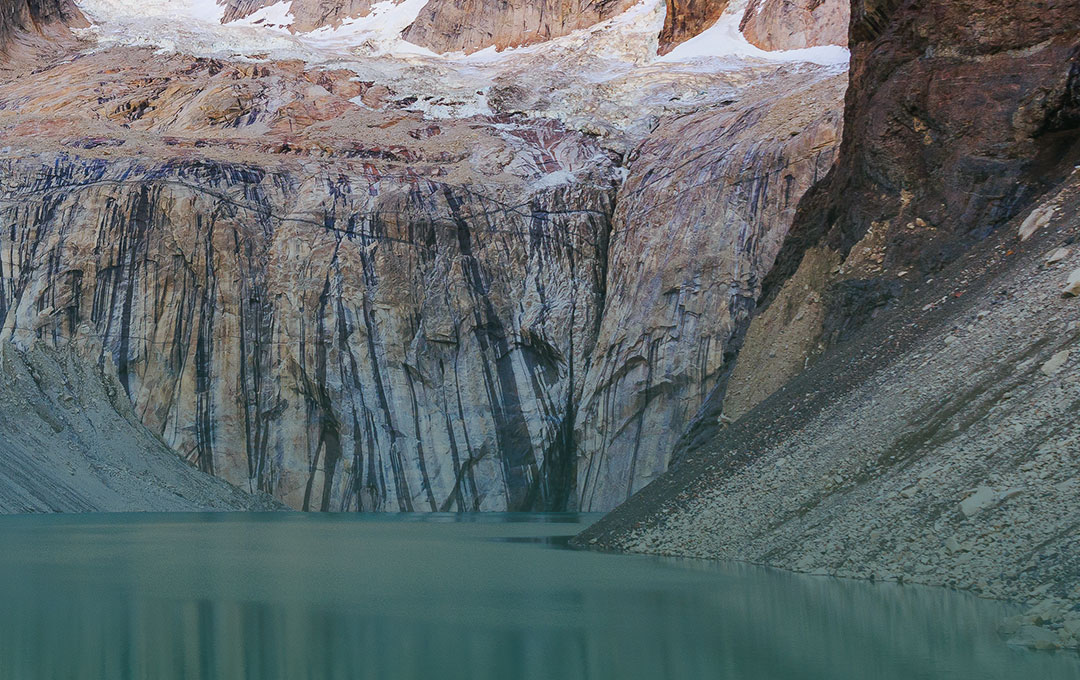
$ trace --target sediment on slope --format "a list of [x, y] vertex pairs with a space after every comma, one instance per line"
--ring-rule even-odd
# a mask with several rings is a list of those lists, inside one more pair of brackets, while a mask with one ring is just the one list
[[814, 573], [951, 586], [1034, 604], [1033, 611], [1013, 628], [1023, 642], [1039, 646], [1076, 646], [1075, 622], [1080, 619], [1080, 425], [1080, 303], [1061, 294], [1072, 272], [1080, 271], [1079, 174], [1035, 207], [1052, 209], [1053, 218], [1023, 247], [1017, 235], [1026, 213], [901, 301], [894, 310], [863, 328], [859, 338], [833, 351], [731, 426], [700, 424], [690, 435], [683, 462], [575, 540], [578, 545], [614, 550], [749, 561]]
[[265, 511], [282, 509], [281, 505], [264, 495], [252, 495], [190, 467], [139, 422], [121, 386], [109, 372], [68, 348], [57, 350], [40, 345], [22, 352], [4, 338], [0, 344], [0, 513], [159, 511]]
[[841, 150], [830, 176], [809, 191], [763, 289], [763, 309], [751, 323], [731, 379], [720, 384], [675, 454], [684, 461], [584, 535], [578, 542], [616, 549], [742, 559], [809, 571], [952, 585], [994, 596], [1043, 601], [1026, 623], [1051, 622], [1051, 630], [1025, 632], [1032, 645], [1074, 645], [1079, 613], [1077, 501], [1077, 305], [1060, 294], [1077, 266], [1077, 160], [1080, 154], [1079, 4], [1067, 3], [854, 2], [851, 34], [853, 57]]

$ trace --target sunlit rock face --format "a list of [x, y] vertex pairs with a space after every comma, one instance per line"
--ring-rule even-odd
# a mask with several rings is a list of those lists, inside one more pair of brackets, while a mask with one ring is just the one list
[[[325, 27], [336, 27], [346, 20], [367, 15], [375, 3], [370, 0], [292, 0], [288, 7], [290, 18], [290, 28], [297, 31], [310, 31]], [[249, 17], [260, 9], [278, 4], [278, 0], [227, 0], [223, 3], [224, 11], [221, 21], [225, 23]]]
[[0, 0], [0, 61], [17, 56], [20, 42], [33, 42], [42, 37], [58, 38], [68, 25], [80, 26], [85, 24], [85, 20], [71, 0]]
[[[730, 400], [730, 414], [743, 414], [832, 346], [856, 338], [861, 327], [895, 304], [904, 291], [926, 285], [942, 267], [962, 256], [1006, 221], [1027, 210], [1032, 201], [1071, 172], [1080, 160], [1080, 1], [1004, 4], [975, 1], [928, 3], [865, 0], [853, 4], [851, 86], [847, 99], [843, 162], [809, 194], [766, 285], [768, 308], [754, 323], [755, 350], [740, 357]], [[800, 329], [790, 327], [797, 316]]]
[[[51, 73], [52, 91], [5, 93], [23, 100], [22, 112], [4, 120], [39, 132], [32, 140], [39, 150], [69, 144], [66, 152], [11, 153], [3, 165], [0, 313], [17, 342], [67, 343], [79, 329], [101, 342], [143, 422], [192, 463], [228, 480], [271, 493], [298, 508], [340, 510], [490, 510], [564, 507], [573, 476], [569, 429], [602, 300], [603, 265], [616, 179], [610, 156], [579, 135], [550, 124], [484, 120], [433, 125], [412, 114], [370, 112], [313, 85], [301, 74], [178, 57], [148, 57], [112, 79], [124, 81], [120, 103], [62, 83], [79, 81], [94, 64], [81, 60]], [[100, 124], [106, 134], [70, 138], [61, 123], [51, 128], [28, 112], [49, 116], [54, 107], [72, 115], [87, 108], [122, 112], [125, 128]], [[211, 107], [210, 92], [241, 82], [248, 97], [243, 112]], [[147, 97], [147, 71], [172, 73], [170, 98]], [[316, 126], [325, 110], [336, 111], [332, 134], [305, 136], [286, 132]], [[276, 98], [300, 87], [311, 107], [284, 107]], [[265, 134], [234, 135], [245, 126]]]
[[665, 23], [659, 39], [661, 54], [667, 54], [678, 45], [706, 30], [718, 20], [730, 3], [730, 0], [666, 0], [666, 12]]
[[751, 43], [765, 50], [790, 50], [825, 45], [847, 45], [851, 6], [850, 0], [750, 0], [740, 28]]
[[402, 35], [406, 40], [441, 53], [454, 52], [471, 53], [492, 46], [498, 50], [532, 44], [556, 38], [616, 16], [635, 4], [635, 0], [514, 0], [510, 2], [503, 0], [431, 0], [420, 13], [417, 19]]
[[[733, 33], [720, 45], [658, 60], [656, 41], [664, 21], [663, 3], [544, 10], [539, 30], [547, 39], [612, 16], [612, 21], [529, 49], [471, 59], [420, 54], [401, 41], [402, 14], [386, 25], [378, 9], [347, 3], [248, 4], [155, 3], [142, 15], [110, 0], [85, 0], [94, 25], [70, 59], [51, 60], [36, 73], [0, 79], [0, 320], [18, 347], [73, 345], [111, 369], [142, 422], [192, 464], [249, 489], [265, 491], [295, 507], [314, 510], [450, 510], [609, 509], [668, 466], [675, 439], [728, 369], [746, 318], [803, 191], [829, 164], [838, 121], [844, 65], [764, 59]], [[478, 42], [435, 45], [440, 50], [463, 51], [501, 45], [504, 13], [469, 14]], [[523, 7], [511, 8], [515, 32], [537, 18]], [[332, 30], [305, 32], [306, 16]], [[173, 21], [182, 5], [187, 23]]]
[[629, 177], [620, 190], [609, 252], [606, 305], [578, 416], [580, 506], [585, 509], [612, 508], [667, 469], [675, 443], [731, 363], [765, 277], [780, 248], [803, 192], [829, 170], [840, 130], [844, 75], [809, 83], [778, 74], [754, 96], [747, 96], [743, 105], [673, 119], [662, 124], [631, 156]]

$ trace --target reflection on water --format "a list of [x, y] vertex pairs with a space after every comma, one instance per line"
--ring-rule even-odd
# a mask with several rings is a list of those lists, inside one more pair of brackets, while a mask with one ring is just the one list
[[452, 517], [388, 517], [287, 515], [0, 517], [0, 679], [104, 678], [301, 680], [437, 678], [441, 680], [592, 679], [857, 680], [1080, 678], [1080, 659], [1074, 654], [1034, 653], [1007, 647], [995, 632], [996, 622], [1011, 611], [1001, 605], [942, 590], [872, 584], [801, 576], [753, 567], [594, 554], [558, 548], [589, 519], [571, 515]]

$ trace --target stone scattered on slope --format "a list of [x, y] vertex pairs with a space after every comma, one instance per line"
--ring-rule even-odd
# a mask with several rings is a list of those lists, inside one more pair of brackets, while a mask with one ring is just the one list
[[[1057, 295], [1054, 270], [1044, 267], [1041, 254], [1050, 243], [1080, 236], [1080, 219], [1070, 218], [1033, 237], [1025, 253], [1015, 254], [1016, 232], [1003, 230], [935, 278], [947, 290], [962, 284], [966, 292], [923, 310], [926, 293], [908, 298], [840, 351], [835, 349], [741, 419], [722, 430], [699, 427], [686, 438], [682, 462], [577, 539], [580, 544], [618, 550], [757, 562], [806, 572], [951, 586], [993, 597], [1052, 603], [1022, 617], [1021, 624], [1042, 627], [1042, 633], [1023, 632], [1019, 644], [1075, 648], [1080, 642], [1063, 624], [1080, 617], [1080, 540], [1075, 523], [1080, 512], [1080, 426], [1075, 405], [1080, 402], [1080, 366], [1070, 348], [1080, 339], [1080, 308]], [[1079, 173], [1050, 199], [1068, 207], [1062, 215], [1080, 215]], [[945, 345], [948, 334], [962, 341]]]
[[1068, 297], [1073, 297], [1080, 296], [1080, 268], [1071, 273], [1063, 290], [1063, 294]]
[[1071, 352], [1066, 349], [1055, 354], [1045, 363], [1041, 366], [1041, 372], [1048, 376], [1053, 376], [1060, 372], [1069, 360]]

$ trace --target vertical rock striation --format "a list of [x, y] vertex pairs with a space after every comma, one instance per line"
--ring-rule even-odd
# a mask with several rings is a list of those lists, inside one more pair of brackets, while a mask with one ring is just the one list
[[297, 508], [329, 510], [491, 510], [563, 507], [564, 477], [571, 474], [569, 427], [591, 329], [598, 313], [601, 265], [611, 199], [605, 187], [557, 185], [519, 195], [362, 167], [303, 176], [258, 167], [197, 161], [146, 165], [110, 164], [58, 157], [47, 163], [7, 163], [0, 209], [4, 224], [0, 311], [17, 340], [65, 343], [85, 325], [100, 338], [143, 422], [203, 471], [273, 494]]
[[618, 175], [611, 156], [588, 139], [548, 121], [480, 118], [436, 123], [397, 110], [375, 111], [350, 102], [365, 86], [283, 64], [231, 65], [212, 60], [125, 50], [57, 64], [43, 83], [12, 81], [0, 94], [0, 128], [29, 147], [6, 151], [0, 165], [0, 318], [18, 345], [99, 342], [143, 422], [192, 463], [239, 485], [273, 494], [296, 508], [338, 510], [518, 510], [567, 507], [573, 483], [572, 423], [602, 302], [606, 246]]
[[829, 170], [839, 133], [845, 76], [836, 76], [814, 83], [771, 89], [733, 108], [699, 113], [664, 122], [632, 156], [629, 177], [620, 190], [610, 248], [605, 309], [578, 416], [580, 506], [584, 509], [606, 509], [620, 503], [667, 469], [677, 440], [731, 365], [764, 280], [781, 246], [803, 193]]

